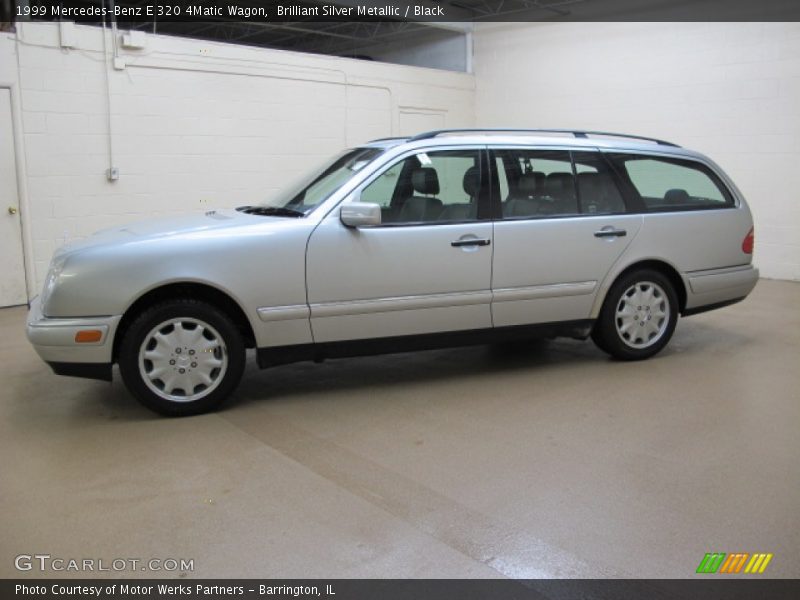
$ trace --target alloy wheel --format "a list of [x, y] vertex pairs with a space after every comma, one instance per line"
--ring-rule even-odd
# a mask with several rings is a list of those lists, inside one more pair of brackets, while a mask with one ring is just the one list
[[630, 286], [621, 296], [616, 308], [615, 321], [617, 332], [621, 340], [631, 348], [640, 349], [648, 348], [659, 341], [667, 329], [670, 317], [670, 306], [668, 297], [664, 290], [656, 283], [649, 281], [639, 281]]
[[224, 340], [216, 329], [204, 321], [193, 318], [174, 318], [163, 322], [152, 328], [145, 337], [140, 347], [138, 359], [140, 375], [149, 389], [161, 398], [175, 402], [191, 402], [206, 397], [222, 382], [228, 367], [228, 356]]

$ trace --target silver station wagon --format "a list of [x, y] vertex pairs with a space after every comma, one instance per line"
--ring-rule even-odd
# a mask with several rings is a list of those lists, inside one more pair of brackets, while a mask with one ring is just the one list
[[253, 348], [261, 368], [298, 361], [482, 343], [539, 336], [591, 337], [601, 349], [617, 359], [634, 360], [652, 357], [670, 341], [678, 318], [738, 302], [753, 290], [759, 273], [752, 265], [753, 222], [742, 194], [719, 167], [703, 155], [660, 140], [609, 133], [554, 130], [442, 130], [410, 137], [378, 140], [341, 153], [296, 186], [262, 204], [183, 217], [147, 221], [104, 231], [60, 249], [53, 258], [42, 295], [32, 301], [26, 330], [31, 344], [57, 374], [110, 380], [115, 362], [129, 390], [146, 406], [165, 415], [191, 415], [217, 407], [235, 389], [244, 371], [247, 348]]

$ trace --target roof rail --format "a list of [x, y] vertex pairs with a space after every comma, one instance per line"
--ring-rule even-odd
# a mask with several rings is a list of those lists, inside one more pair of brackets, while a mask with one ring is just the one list
[[675, 147], [679, 147], [678, 145], [670, 142], [655, 138], [635, 135], [598, 131], [563, 129], [520, 129], [488, 128], [486, 129], [476, 128], [468, 129], [446, 129], [429, 131], [417, 135], [410, 138], [409, 141], [416, 141], [434, 138], [440, 135], [463, 133], [514, 133], [518, 134], [535, 133], [542, 133], [549, 134], [553, 133], [564, 134], [570, 134], [577, 138], [587, 138], [590, 136], [599, 136], [616, 137], [648, 141], [661, 145]]

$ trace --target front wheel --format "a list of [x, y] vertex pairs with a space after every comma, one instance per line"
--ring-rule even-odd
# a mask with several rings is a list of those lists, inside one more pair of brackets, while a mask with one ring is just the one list
[[126, 330], [120, 349], [119, 360], [120, 371], [126, 386], [143, 405], [161, 414], [169, 416], [183, 416], [202, 413], [214, 409], [226, 399], [239, 383], [245, 365], [245, 349], [241, 334], [228, 316], [209, 304], [189, 299], [176, 299], [161, 303], [141, 313]]
[[609, 291], [592, 333], [593, 340], [603, 350], [616, 358], [627, 360], [638, 360], [651, 357], [663, 349], [669, 341], [675, 329], [679, 308], [678, 298], [673, 285], [668, 278], [658, 271], [643, 269], [626, 275], [616, 282]]

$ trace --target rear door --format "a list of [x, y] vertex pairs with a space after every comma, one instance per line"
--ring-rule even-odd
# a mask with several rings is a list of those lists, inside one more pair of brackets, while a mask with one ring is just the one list
[[384, 223], [377, 227], [349, 228], [341, 223], [338, 208], [331, 212], [311, 235], [307, 250], [307, 285], [314, 342], [320, 342], [389, 337], [475, 329], [490, 328], [492, 232], [488, 193], [482, 183], [485, 173], [486, 153], [477, 147], [410, 152], [385, 168], [352, 196], [363, 201], [381, 204]]
[[627, 214], [624, 200], [610, 166], [599, 152], [584, 149], [499, 147], [490, 151], [495, 218], [492, 287], [492, 314], [495, 327], [588, 319], [600, 284], [641, 228], [642, 215]]

